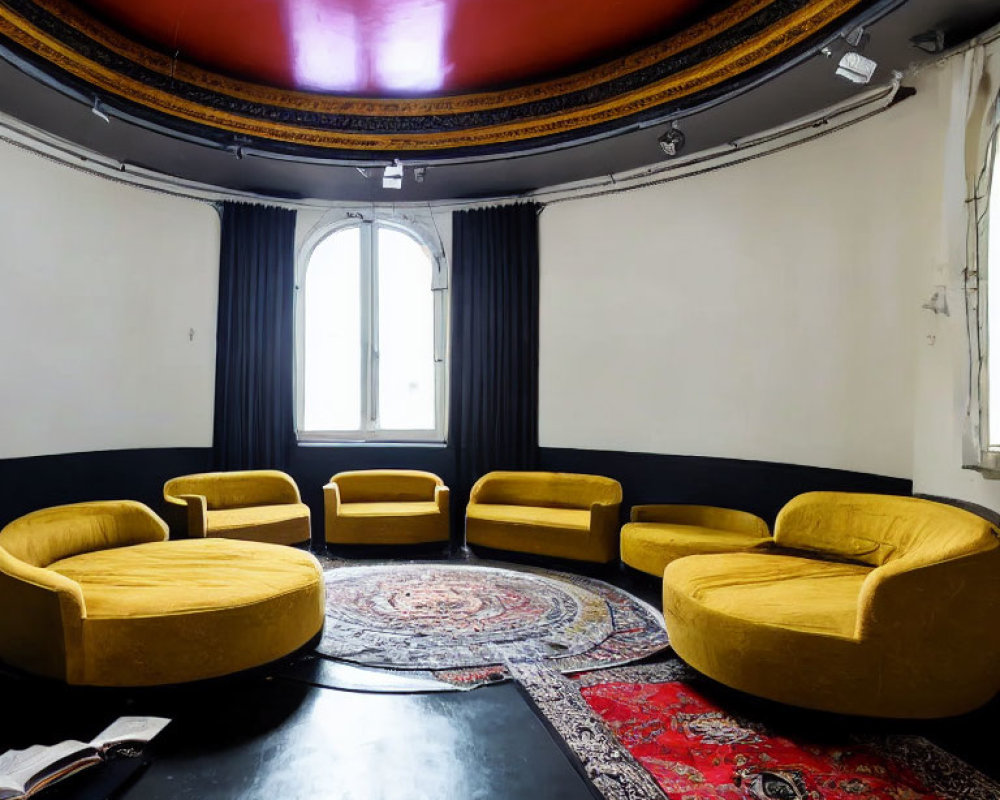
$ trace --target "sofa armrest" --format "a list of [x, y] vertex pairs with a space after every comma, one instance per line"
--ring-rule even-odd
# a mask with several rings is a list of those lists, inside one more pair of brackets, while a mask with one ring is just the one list
[[591, 523], [590, 527], [591, 533], [602, 533], [607, 534], [616, 533], [620, 527], [620, 503], [593, 503], [590, 508], [591, 518]]
[[327, 513], [338, 514], [341, 503], [340, 492], [339, 486], [336, 483], [332, 482], [323, 486], [324, 500], [324, 506]]
[[71, 676], [81, 666], [73, 662], [72, 654], [81, 652], [82, 622], [87, 613], [82, 590], [78, 583], [56, 572], [21, 561], [0, 548], [0, 606], [7, 611], [0, 616], [0, 658], [9, 664], [61, 680]]
[[449, 513], [450, 501], [450, 491], [449, 487], [442, 485], [436, 485], [434, 492], [434, 499], [441, 514], [447, 517]]
[[207, 498], [203, 495], [177, 495], [178, 499], [186, 503], [187, 523], [187, 533], [189, 538], [203, 538], [207, 536]]
[[[1000, 616], [1000, 548], [928, 565], [910, 566], [902, 559], [874, 569], [865, 579], [859, 595], [856, 637], [860, 639], [877, 639], [882, 642], [940, 653], [948, 652], [949, 659], [979, 659], [984, 654], [995, 653], [1000, 646], [1000, 628], [996, 625]], [[995, 668], [1000, 681], [1000, 662]]]

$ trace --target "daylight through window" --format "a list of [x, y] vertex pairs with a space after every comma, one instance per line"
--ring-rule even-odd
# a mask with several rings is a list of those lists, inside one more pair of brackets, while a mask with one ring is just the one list
[[298, 425], [300, 440], [384, 440], [443, 441], [445, 281], [440, 277], [444, 267], [415, 233], [391, 223], [365, 221], [336, 229], [321, 239], [308, 256], [299, 291]]

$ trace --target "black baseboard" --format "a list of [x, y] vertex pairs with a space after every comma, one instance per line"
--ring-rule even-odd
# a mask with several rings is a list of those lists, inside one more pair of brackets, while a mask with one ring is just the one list
[[[623, 520], [632, 504], [668, 502], [702, 503], [748, 510], [772, 522], [779, 508], [798, 493], [814, 490], [858, 491], [910, 495], [913, 486], [910, 480], [846, 471], [755, 461], [577, 449], [541, 448], [541, 469], [600, 474], [618, 479], [624, 487]], [[134, 499], [145, 503], [172, 522], [162, 499], [162, 485], [170, 477], [213, 469], [211, 448], [159, 448], [103, 451], [0, 460], [0, 526], [30, 511], [59, 504], [102, 499]], [[423, 469], [440, 475], [447, 485], [455, 485], [455, 461], [453, 449], [443, 446], [360, 445], [356, 446], [299, 446], [288, 467], [312, 513], [314, 545], [323, 547], [323, 486], [335, 472], [353, 469], [390, 468]]]
[[624, 495], [622, 514], [625, 520], [632, 505], [648, 503], [686, 503], [712, 505], [743, 510], [756, 514], [772, 525], [779, 509], [795, 495], [814, 490], [864, 492], [907, 495], [912, 494], [912, 481], [865, 473], [768, 462], [719, 458], [576, 449], [542, 448], [541, 467], [546, 470], [599, 474], [614, 478], [622, 484]]
[[162, 492], [164, 482], [174, 476], [211, 469], [212, 453], [211, 448], [148, 448], [121, 450], [97, 451], [0, 460], [0, 526], [24, 514], [45, 507], [85, 501], [131, 499], [145, 503], [162, 516], [166, 515]]

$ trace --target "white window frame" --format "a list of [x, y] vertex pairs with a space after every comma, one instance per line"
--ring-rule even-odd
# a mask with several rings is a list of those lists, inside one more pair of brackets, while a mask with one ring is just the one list
[[[445, 443], [447, 434], [448, 318], [448, 266], [439, 236], [420, 221], [409, 218], [400, 219], [386, 214], [349, 212], [336, 221], [319, 225], [307, 236], [299, 251], [296, 267], [295, 306], [295, 384], [296, 436], [299, 443]], [[434, 309], [435, 428], [426, 430], [385, 430], [380, 428], [377, 415], [378, 403], [378, 230], [382, 226], [407, 235], [429, 251], [432, 261], [432, 286]], [[305, 292], [308, 267], [315, 249], [328, 237], [351, 227], [360, 227], [361, 269], [361, 349], [362, 427], [351, 431], [303, 430], [305, 399]]]
[[[997, 132], [1000, 121], [1000, 100], [996, 88], [1000, 72], [1000, 26], [984, 34], [957, 58], [955, 95], [959, 100], [964, 128], [961, 132], [962, 162], [964, 169], [964, 201], [966, 224], [964, 263], [961, 275], [965, 324], [964, 341], [967, 346], [962, 377], [965, 406], [962, 422], [962, 467], [980, 472], [987, 478], [1000, 478], [1000, 449], [991, 448], [989, 408], [991, 391], [989, 377], [991, 310], [995, 318], [999, 309], [989, 309], [989, 212], [992, 174], [996, 164]], [[993, 266], [1000, 270], [1000, 254], [993, 254]], [[1000, 421], [993, 420], [993, 426], [1000, 425]]]
[[991, 327], [991, 318], [1000, 319], [998, 309], [989, 307], [989, 286], [992, 268], [1000, 271], [1000, 253], [990, 253], [989, 248], [991, 222], [995, 219], [993, 205], [1000, 202], [1000, 198], [992, 196], [997, 158], [998, 128], [995, 119], [985, 161], [978, 179], [980, 190], [975, 193], [970, 210], [972, 219], [970, 235], [974, 238], [976, 270], [968, 272], [967, 281], [974, 285], [975, 307], [979, 320], [977, 346], [979, 353], [979, 407], [981, 448], [980, 467], [994, 474], [1000, 471], [1000, 444], [993, 443], [992, 429], [1000, 425], [1000, 420], [992, 420], [989, 412], [991, 392], [1000, 390], [990, 384], [990, 359], [1000, 357], [990, 345], [1000, 337], [995, 324]]

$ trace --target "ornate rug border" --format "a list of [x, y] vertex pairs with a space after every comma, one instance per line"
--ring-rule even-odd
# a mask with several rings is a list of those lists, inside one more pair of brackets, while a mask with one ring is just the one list
[[[677, 661], [620, 667], [583, 673], [576, 679], [571, 679], [540, 664], [517, 663], [509, 665], [514, 677], [527, 697], [582, 765], [587, 775], [607, 800], [665, 800], [667, 796], [649, 773], [620, 742], [608, 726], [589, 706], [580, 691], [583, 687], [616, 682], [660, 683], [688, 680], [699, 675], [684, 663]], [[1000, 785], [958, 757], [922, 736], [893, 734], [883, 735], [851, 735], [852, 743], [866, 746], [912, 770], [929, 789], [951, 800], [997, 800], [1000, 796]]]

